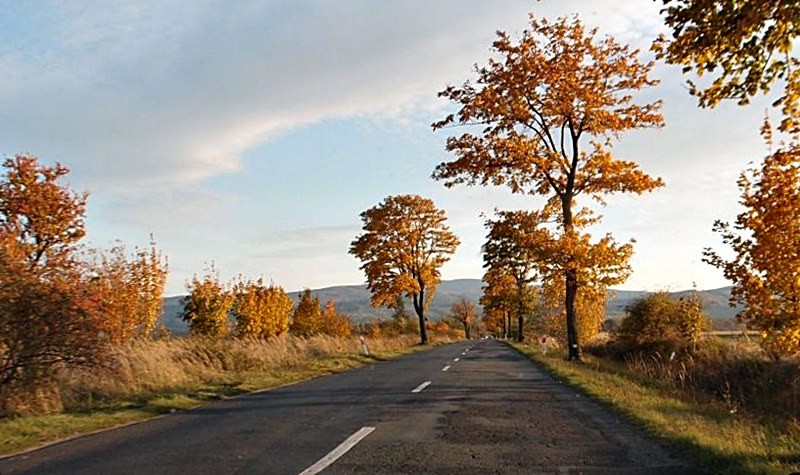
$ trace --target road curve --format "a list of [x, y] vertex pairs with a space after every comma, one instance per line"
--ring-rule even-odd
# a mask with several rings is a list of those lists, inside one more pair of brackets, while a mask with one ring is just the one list
[[469, 474], [499, 473], [584, 474], [688, 474], [701, 473], [670, 455], [665, 448], [594, 403], [550, 378], [523, 356], [501, 342], [488, 340], [453, 344], [275, 390], [247, 395], [149, 421], [64, 442], [19, 456], [0, 460], [0, 474], [302, 474]]

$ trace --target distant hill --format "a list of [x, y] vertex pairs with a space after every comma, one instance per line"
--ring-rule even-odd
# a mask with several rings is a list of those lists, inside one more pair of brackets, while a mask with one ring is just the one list
[[[323, 303], [329, 299], [333, 299], [339, 311], [349, 315], [356, 322], [363, 322], [388, 317], [392, 312], [384, 308], [373, 309], [370, 304], [370, 295], [365, 285], [350, 285], [312, 289], [312, 293]], [[427, 314], [433, 320], [438, 320], [445, 316], [454, 302], [461, 296], [477, 302], [481, 295], [482, 280], [478, 279], [458, 279], [441, 282]], [[713, 319], [730, 319], [738, 311], [729, 307], [727, 303], [731, 287], [700, 291], [704, 312]], [[164, 304], [164, 311], [159, 321], [177, 335], [187, 333], [187, 326], [180, 318], [183, 296], [166, 297]], [[649, 293], [644, 291], [611, 290], [609, 294], [609, 301], [606, 313], [608, 317], [623, 317], [625, 307], [634, 300]], [[687, 295], [690, 291], [671, 292], [671, 295], [678, 297]], [[409, 314], [413, 314], [413, 306], [408, 301], [406, 307]], [[290, 297], [297, 301], [299, 292], [291, 292]]]

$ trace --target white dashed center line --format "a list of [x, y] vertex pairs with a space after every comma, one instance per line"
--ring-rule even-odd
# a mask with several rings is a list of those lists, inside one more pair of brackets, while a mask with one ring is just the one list
[[322, 471], [342, 456], [373, 431], [376, 429], [373, 427], [362, 427], [333, 450], [311, 466], [298, 475], [314, 475]]
[[424, 382], [410, 392], [414, 393], [418, 393], [425, 389], [425, 388], [431, 384], [431, 381], [428, 381]]
[[457, 357], [452, 361], [457, 362], [461, 359], [458, 357]]
[[452, 367], [449, 365], [447, 365], [443, 367], [442, 371], [447, 371]]

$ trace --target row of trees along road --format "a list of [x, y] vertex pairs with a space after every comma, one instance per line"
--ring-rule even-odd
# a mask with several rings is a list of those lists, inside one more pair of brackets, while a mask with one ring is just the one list
[[[485, 281], [483, 301], [487, 322], [510, 332], [512, 314], [517, 316], [518, 338], [522, 338], [523, 318], [538, 301], [554, 317], [562, 307], [570, 359], [581, 360], [581, 326], [590, 332], [600, 319], [607, 287], [624, 281], [630, 272], [631, 243], [618, 244], [609, 234], [595, 241], [586, 229], [602, 218], [587, 207], [578, 207], [577, 199], [584, 196], [602, 204], [605, 196], [615, 193], [642, 193], [663, 186], [663, 182], [642, 172], [636, 163], [615, 157], [610, 148], [624, 131], [663, 126], [660, 102], [634, 102], [633, 93], [658, 83], [649, 77], [653, 64], [638, 61], [638, 52], [585, 28], [576, 17], [548, 21], [530, 16], [530, 26], [516, 42], [502, 31], [492, 46], [496, 56], [475, 69], [477, 79], [444, 89], [439, 95], [452, 101], [459, 110], [432, 125], [434, 130], [463, 126], [469, 131], [448, 138], [446, 149], [456, 158], [437, 167], [432, 176], [449, 187], [461, 184], [507, 186], [512, 192], [545, 198], [534, 211], [501, 212], [485, 223], [489, 231], [484, 249]], [[713, 80], [705, 88], [689, 80], [689, 92], [699, 98], [700, 107], [714, 107], [723, 99], [734, 98], [742, 105], [780, 80], [785, 93], [775, 101], [784, 116], [778, 130], [796, 135], [800, 130], [800, 62], [790, 54], [793, 40], [800, 34], [800, 5], [791, 0], [752, 0], [744, 3], [718, 0], [664, 0], [662, 13], [672, 35], [661, 35], [652, 45], [657, 58]], [[740, 182], [746, 211], [738, 217], [734, 228], [720, 221], [713, 228], [736, 253], [734, 260], [725, 260], [708, 248], [705, 261], [720, 268], [735, 285], [731, 303], [746, 304], [739, 318], [762, 331], [764, 344], [778, 355], [800, 352], [800, 225], [796, 218], [800, 201], [797, 141], [770, 154], [761, 169], [743, 173]], [[366, 233], [354, 241], [350, 251], [362, 260], [374, 304], [391, 304], [397, 294], [412, 297], [420, 320], [438, 281], [438, 267], [455, 248], [456, 238], [437, 250], [434, 235], [426, 242], [431, 252], [419, 253], [414, 240], [407, 240], [414, 221], [401, 212], [404, 228], [381, 229], [381, 222], [397, 210], [394, 200], [425, 200], [419, 197], [389, 197], [385, 203], [362, 214]], [[531, 282], [541, 282], [541, 297], [534, 297]], [[421, 341], [428, 341], [421, 324]], [[560, 295], [564, 307], [555, 304]]]
[[[296, 306], [284, 289], [272, 283], [267, 285], [262, 278], [251, 280], [240, 277], [232, 285], [226, 286], [221, 283], [213, 266], [202, 276], [195, 276], [188, 285], [189, 294], [184, 298], [184, 310], [181, 316], [189, 325], [192, 334], [215, 338], [227, 336], [232, 330], [236, 337], [269, 338], [288, 333], [302, 338], [322, 334], [338, 337], [345, 337], [351, 335], [352, 325], [349, 317], [338, 312], [333, 301], [329, 299], [323, 308], [318, 298], [307, 289], [302, 292]], [[235, 326], [231, 328], [230, 316], [235, 317]]]

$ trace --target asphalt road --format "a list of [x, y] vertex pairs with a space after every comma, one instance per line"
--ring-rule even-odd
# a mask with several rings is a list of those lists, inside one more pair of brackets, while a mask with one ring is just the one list
[[0, 461], [0, 474], [305, 474], [424, 474], [546, 473], [551, 474], [686, 474], [699, 473], [670, 455], [665, 448], [590, 401], [550, 378], [518, 353], [501, 342], [486, 340], [453, 344], [299, 384], [222, 401], [194, 410], [177, 413], [147, 422], [76, 439]]

